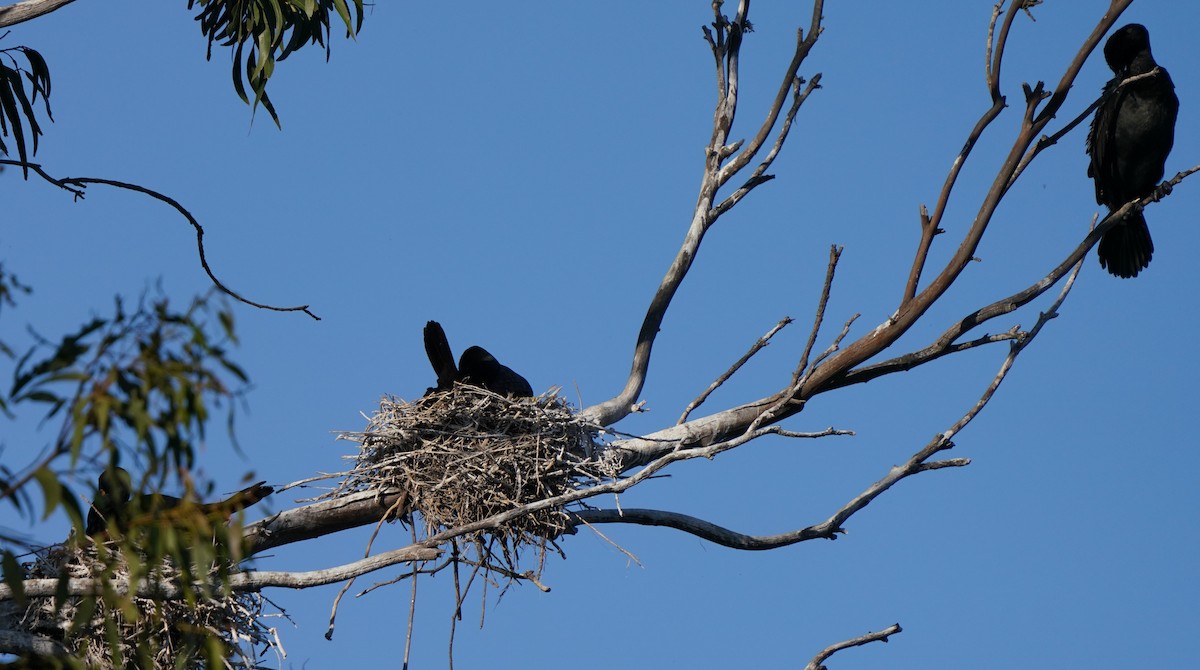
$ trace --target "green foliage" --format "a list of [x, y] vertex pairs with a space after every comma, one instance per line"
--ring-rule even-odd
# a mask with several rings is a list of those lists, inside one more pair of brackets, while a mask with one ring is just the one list
[[[48, 118], [53, 119], [48, 101], [51, 87], [50, 76], [46, 62], [37, 51], [23, 46], [0, 50], [0, 153], [8, 155], [10, 151], [3, 138], [11, 137], [15, 143], [20, 161], [26, 162], [30, 154], [36, 154], [39, 138], [43, 133], [35, 115], [34, 107], [40, 95]], [[24, 175], [28, 177], [28, 166], [23, 166]], [[19, 56], [23, 58], [28, 66], [22, 66]], [[32, 153], [27, 145], [32, 142]]]
[[[189, 0], [189, 9], [200, 6], [196, 19], [208, 42], [207, 58], [211, 59], [213, 43], [233, 49], [232, 80], [240, 99], [256, 107], [260, 102], [279, 126], [279, 118], [266, 90], [266, 85], [274, 72], [275, 64], [306, 45], [317, 44], [324, 46], [329, 59], [332, 27], [331, 15], [335, 14], [350, 38], [361, 29], [364, 12], [364, 0]], [[253, 99], [247, 94], [247, 84]]]
[[[82, 534], [86, 509], [63, 481], [84, 463], [106, 464], [136, 458], [143, 474], [135, 489], [153, 495], [173, 472], [184, 483], [186, 499], [199, 499], [188, 473], [215, 407], [228, 404], [231, 434], [234, 400], [247, 381], [244, 371], [230, 359], [227, 347], [236, 342], [232, 312], [219, 294], [210, 293], [177, 310], [166, 298], [144, 299], [132, 311], [118, 298], [110, 315], [93, 318], [55, 341], [40, 336], [19, 358], [7, 349], [4, 357], [11, 363], [11, 384], [0, 390], [1, 416], [58, 423], [57, 432], [41, 454], [28, 454], [29, 461], [15, 471], [0, 465], [0, 498], [32, 521], [37, 516], [30, 489], [40, 489], [42, 519], [61, 510], [72, 520], [79, 548], [57, 550], [64, 560], [41, 559], [38, 565], [59, 565], [50, 573], [61, 581], [49, 621], [61, 621], [66, 637], [54, 636], [90, 652], [110, 654], [116, 668], [127, 658], [137, 667], [153, 667], [169, 647], [171, 659], [196, 659], [185, 667], [223, 667], [223, 660], [240, 653], [223, 638], [222, 618], [245, 610], [225, 587], [240, 559], [241, 526], [227, 527], [224, 516], [186, 502], [168, 510], [137, 510], [143, 498], [136, 495], [129, 513], [134, 522], [125, 534], [114, 530], [98, 537], [94, 550]], [[0, 527], [0, 568], [17, 601], [23, 601], [22, 581], [34, 575], [18, 561], [17, 534]], [[136, 583], [142, 578], [160, 579], [182, 588], [182, 598], [162, 603], [115, 589], [112, 582]], [[66, 578], [82, 576], [102, 579], [102, 592], [91, 596], [67, 596]], [[0, 269], [0, 307], [14, 307], [13, 295], [29, 290]]]
[[[37, 408], [43, 423], [60, 420], [60, 429], [43, 457], [27, 466], [20, 475], [0, 468], [0, 500], [7, 500], [29, 516], [31, 505], [17, 491], [31, 479], [41, 487], [44, 515], [63, 508], [74, 519], [80, 516], [78, 500], [61, 484], [59, 470], [73, 470], [82, 460], [115, 462], [121, 452], [135, 454], [147, 464], [146, 471], [160, 473], [190, 470], [196, 448], [203, 438], [213, 408], [234, 398], [248, 379], [242, 369], [231, 360], [225, 346], [236, 341], [232, 316], [226, 303], [211, 294], [194, 299], [185, 310], [174, 309], [164, 297], [129, 312], [118, 298], [111, 317], [95, 317], [54, 343], [42, 338], [17, 360], [8, 392], [0, 392], [0, 407], [10, 420], [24, 407]], [[228, 425], [232, 435], [233, 403], [228, 404]]]

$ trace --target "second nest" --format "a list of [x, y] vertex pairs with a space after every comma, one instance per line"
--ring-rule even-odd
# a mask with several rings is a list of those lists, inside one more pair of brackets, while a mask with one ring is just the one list
[[[432, 393], [412, 403], [385, 397], [363, 432], [341, 435], [360, 444], [355, 466], [334, 496], [367, 491], [399, 490], [407, 494], [407, 507], [395, 512], [400, 517], [419, 511], [427, 535], [473, 523], [533, 502], [562, 495], [585, 483], [597, 483], [616, 474], [586, 456], [594, 452], [596, 428], [583, 421], [562, 398], [550, 393], [536, 398], [509, 398], [470, 386], [456, 385], [452, 391]], [[543, 538], [552, 539], [571, 527], [561, 505], [514, 517], [485, 533], [515, 544], [534, 544]], [[478, 539], [486, 531], [473, 534]]]

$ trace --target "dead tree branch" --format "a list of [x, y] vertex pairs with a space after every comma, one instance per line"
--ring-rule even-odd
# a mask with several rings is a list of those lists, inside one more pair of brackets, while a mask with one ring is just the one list
[[798, 384], [809, 367], [809, 359], [823, 323], [825, 311], [830, 297], [832, 285], [835, 275], [837, 265], [844, 248], [831, 244], [829, 260], [827, 266], [826, 274], [810, 334], [793, 375], [792, 381], [793, 385]]
[[0, 28], [12, 26], [53, 12], [75, 0], [26, 0], [9, 5], [0, 7]]
[[[1046, 94], [1042, 85], [1027, 88], [1023, 120], [1010, 150], [999, 166], [990, 188], [955, 254], [937, 276], [922, 290], [917, 290], [925, 252], [918, 250], [905, 294], [914, 294], [902, 303], [897, 311], [873, 330], [819, 362], [798, 387], [790, 386], [768, 397], [706, 417], [701, 417], [647, 436], [653, 440], [626, 440], [615, 444], [632, 463], [646, 463], [662, 452], [662, 442], [677, 440], [686, 445], [716, 443], [738, 434], [761, 419], [765, 408], [777, 408], [770, 421], [780, 421], [801, 411], [809, 398], [843, 384], [842, 380], [855, 368], [888, 348], [914, 325], [946, 292], [974, 257], [975, 251], [1008, 188], [1012, 177], [1032, 142], [1061, 106], [1082, 64], [1128, 4], [1128, 0], [1114, 0], [1067, 68], [1055, 92]], [[989, 27], [989, 86], [993, 105], [979, 120], [951, 169], [924, 234], [932, 235], [937, 228], [961, 169], [973, 145], [1003, 108], [1004, 102], [998, 83], [1004, 49], [1014, 15], [1023, 3], [1012, 3], [993, 44]], [[1054, 274], [1060, 278], [1076, 261], [1073, 253]]]
[[[812, 22], [807, 37], [799, 30], [796, 48], [774, 100], [754, 138], [743, 149], [741, 140], [730, 145], [729, 140], [739, 100], [738, 84], [741, 42], [749, 24], [747, 17], [749, 0], [741, 0], [735, 18], [731, 21], [721, 14], [722, 1], [713, 2], [715, 18], [711, 30], [704, 28], [705, 38], [713, 52], [717, 73], [718, 98], [714, 112], [713, 131], [705, 151], [705, 169], [692, 219], [680, 249], [655, 293], [639, 332], [629, 375], [622, 391], [615, 397], [585, 409], [584, 416], [597, 425], [611, 425], [634, 411], [646, 378], [653, 344], [672, 299], [690, 269], [706, 231], [746, 193], [766, 179], [761, 172], [750, 178], [742, 188], [746, 190], [722, 207], [713, 207], [719, 189], [750, 163], [768, 139], [784, 111], [789, 90], [796, 90], [777, 144], [781, 145], [796, 111], [820, 80], [817, 75], [801, 93], [797, 72], [820, 36], [823, 0], [815, 0]], [[774, 148], [760, 167], [764, 172], [778, 153]]]
[[816, 655], [806, 666], [806, 670], [824, 670], [824, 661], [837, 652], [846, 649], [867, 644], [877, 641], [887, 643], [890, 636], [902, 632], [901, 626], [897, 623], [881, 631], [868, 633], [862, 636], [837, 643], [828, 647]]

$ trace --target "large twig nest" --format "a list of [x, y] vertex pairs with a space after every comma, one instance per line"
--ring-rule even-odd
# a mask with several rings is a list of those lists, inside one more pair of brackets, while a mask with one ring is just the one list
[[[360, 444], [354, 467], [334, 496], [366, 491], [401, 491], [407, 494], [407, 508], [397, 513], [405, 516], [418, 511], [427, 535], [478, 521], [523, 505], [568, 493], [581, 481], [596, 482], [614, 475], [585, 455], [592, 452], [596, 427], [583, 422], [565, 401], [552, 393], [535, 398], [510, 398], [470, 386], [458, 385], [449, 392], [436, 392], [411, 403], [385, 397], [363, 432], [341, 435]], [[543, 509], [512, 519], [490, 530], [468, 536], [477, 541], [486, 535], [514, 545], [535, 543], [556, 537], [569, 527], [561, 506]]]
[[[244, 592], [195, 597], [187, 600], [134, 596], [122, 607], [124, 597], [107, 587], [105, 594], [94, 597], [69, 596], [60, 605], [54, 597], [28, 597], [24, 607], [11, 600], [0, 604], [0, 630], [17, 631], [61, 644], [62, 648], [86, 667], [99, 669], [133, 667], [150, 669], [207, 668], [212, 659], [230, 668], [257, 668], [267, 652], [273, 648], [281, 659], [284, 654], [274, 628], [263, 623], [264, 598], [259, 593]], [[106, 575], [115, 584], [125, 584], [129, 577], [128, 567], [114, 554], [103, 560], [95, 545], [82, 546], [58, 545], [40, 553], [35, 561], [23, 565], [26, 579], [56, 578], [91, 579]], [[176, 579], [179, 573], [164, 561], [155, 576], [165, 583]]]

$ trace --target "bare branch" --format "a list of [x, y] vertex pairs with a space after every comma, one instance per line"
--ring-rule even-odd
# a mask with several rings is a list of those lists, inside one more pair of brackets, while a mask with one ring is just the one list
[[0, 28], [12, 26], [53, 12], [75, 0], [25, 0], [11, 5], [0, 7]]
[[809, 363], [809, 358], [823, 322], [825, 310], [830, 296], [832, 283], [835, 275], [836, 267], [844, 248], [836, 245], [831, 245], [827, 268], [822, 290], [810, 334], [793, 375], [792, 384], [798, 383]]
[[936, 226], [933, 222], [925, 205], [921, 204], [919, 212], [919, 218], [921, 234], [914, 260], [901, 302], [901, 305], [905, 304], [913, 298], [926, 262], [933, 238], [944, 231]]
[[797, 78], [795, 85], [795, 93], [792, 105], [785, 116], [781, 129], [771, 150], [743, 185], [719, 203], [709, 220], [715, 222], [716, 218], [731, 209], [756, 187], [775, 178], [765, 173], [777, 156], [783, 144], [787, 137], [795, 117], [802, 104], [814, 90], [820, 87], [821, 74], [817, 73], [802, 91], [800, 87], [804, 82], [802, 78]]
[[[713, 2], [715, 33], [705, 28], [704, 33], [717, 61], [718, 100], [714, 115], [713, 131], [706, 149], [705, 169], [692, 219], [680, 249], [652, 298], [638, 335], [630, 370], [624, 388], [616, 396], [583, 410], [584, 417], [598, 425], [611, 425], [636, 410], [638, 398], [644, 385], [653, 345], [670, 302], [691, 267], [706, 232], [720, 215], [736, 202], [718, 211], [713, 206], [718, 189], [752, 160], [769, 136], [783, 110], [788, 91], [797, 85], [797, 70], [820, 36], [823, 0], [814, 1], [813, 21], [807, 38], [798, 30], [796, 50], [779, 90], [763, 124], [755, 138], [722, 168], [722, 162], [741, 146], [740, 141], [731, 147], [728, 141], [738, 102], [738, 71], [741, 40], [748, 27], [748, 0], [741, 0], [736, 18], [730, 23], [720, 12], [721, 2]], [[767, 178], [761, 174], [747, 182], [747, 192]]]
[[[788, 91], [795, 85], [798, 70], [816, 43], [822, 31], [823, 0], [815, 0], [808, 36], [803, 35], [803, 30], [797, 29], [797, 44], [792, 59], [787, 68], [774, 100], [757, 134], [743, 150], [721, 169], [718, 175], [718, 185], [722, 185], [739, 172], [752, 160], [765, 143], [782, 112]], [[820, 77], [814, 77], [818, 82]]]
[[[990, 90], [993, 101], [1004, 99], [999, 88], [999, 81], [1004, 52], [1011, 26], [1017, 12], [1024, 5], [1023, 0], [1013, 0], [1004, 18], [999, 35], [993, 44], [992, 39], [994, 24], [993, 18], [993, 25], [989, 27], [989, 46], [992, 52], [992, 59], [990, 63]], [[993, 17], [997, 15], [993, 9]]]
[[[832, 382], [830, 388], [839, 388], [845, 385], [865, 382], [885, 375], [909, 370], [947, 355], [989, 344], [1020, 339], [1026, 335], [1015, 326], [1008, 331], [998, 334], [986, 334], [973, 340], [952, 344], [941, 344], [941, 340], [937, 343], [919, 351], [905, 354], [879, 363], [866, 366], [850, 371], [839, 382]], [[1017, 306], [1001, 301], [993, 304], [1015, 307]]]
[[890, 636], [902, 632], [901, 626], [897, 623], [881, 631], [869, 633], [862, 636], [837, 643], [828, 647], [816, 655], [807, 665], [805, 670], [824, 670], [823, 662], [835, 653], [844, 649], [860, 646], [878, 641], [886, 643]]
[[730, 378], [753, 356], [768, 345], [770, 341], [779, 331], [792, 322], [791, 317], [785, 317], [754, 343], [746, 353], [687, 406], [676, 424], [681, 424], [685, 422], [689, 414], [706, 401], [710, 395]]
[[983, 336], [972, 341], [954, 344], [956, 340], [967, 332], [987, 321], [1012, 312], [1030, 302], [1050, 289], [1084, 257], [1106, 232], [1123, 220], [1133, 209], [1146, 206], [1160, 199], [1186, 178], [1200, 170], [1200, 164], [1179, 173], [1163, 183], [1149, 196], [1129, 203], [1110, 214], [1090, 231], [1074, 250], [1049, 273], [1021, 291], [1000, 299], [969, 314], [946, 330], [934, 343], [923, 349], [905, 354], [885, 361], [849, 371], [840, 377], [831, 380], [825, 391], [857, 383], [863, 383], [890, 373], [908, 370], [946, 355], [985, 344], [1024, 337], [1016, 326], [1003, 334]]
[[[712, 444], [738, 434], [762, 416], [764, 408], [781, 407], [771, 421], [779, 421], [802, 410], [807, 399], [842, 384], [841, 380], [855, 367], [884, 351], [912, 327], [950, 287], [971, 260], [1001, 200], [1007, 192], [1010, 179], [1033, 140], [1061, 106], [1081, 64], [1118, 17], [1127, 2], [1114, 0], [1111, 10], [1103, 16], [1068, 68], [1055, 92], [1044, 101], [1041, 86], [1029, 89], [1023, 121], [1016, 137], [977, 213], [954, 255], [935, 279], [876, 328], [822, 361], [806, 376], [800, 388], [786, 388], [769, 397], [654, 433], [651, 440], [626, 440], [614, 444], [631, 463], [646, 462], [662, 451], [662, 441], [682, 440], [686, 444]], [[1001, 108], [994, 102], [992, 107], [981, 119], [971, 137], [975, 138]], [[949, 200], [949, 190], [961, 166], [961, 157], [952, 168], [940, 200]], [[1002, 49], [998, 47], [992, 58], [993, 71], [997, 76]], [[1060, 277], [1068, 271], [1076, 258], [1054, 273]], [[930, 218], [935, 223], [939, 216], [936, 210]]]
[[177, 201], [170, 197], [148, 188], [135, 184], [100, 178], [81, 177], [63, 178], [55, 178], [46, 173], [40, 165], [7, 159], [0, 159], [0, 164], [23, 166], [34, 171], [48, 182], [73, 194], [76, 200], [84, 198], [88, 184], [100, 184], [141, 193], [169, 205], [182, 215], [195, 230], [199, 258], [203, 269], [216, 287], [236, 300], [253, 307], [272, 311], [289, 312], [294, 311], [303, 312], [318, 322], [321, 318], [311, 312], [308, 305], [289, 307], [278, 307], [255, 302], [244, 297], [224, 285], [215, 275], [207, 261], [203, 242], [204, 230], [192, 214]]
[[993, 71], [993, 61], [995, 28], [1003, 7], [1005, 0], [999, 0], [993, 7], [987, 33], [985, 52], [985, 81], [992, 99], [994, 101], [1000, 98], [998, 79]]
[[[441, 550], [424, 546], [408, 546], [335, 567], [305, 572], [269, 571], [250, 571], [231, 575], [228, 586], [231, 591], [257, 591], [269, 587], [301, 589], [340, 582], [389, 566], [407, 562], [434, 560], [442, 554]], [[98, 595], [103, 593], [106, 583], [120, 595], [130, 591], [130, 582], [121, 579], [75, 578], [66, 580], [64, 592], [71, 595]], [[140, 597], [175, 599], [183, 596], [183, 591], [177, 584], [160, 582], [143, 579], [138, 582], [136, 590]], [[25, 596], [43, 597], [56, 595], [61, 582], [53, 578], [24, 580]], [[0, 584], [0, 601], [13, 599], [11, 586]]]

